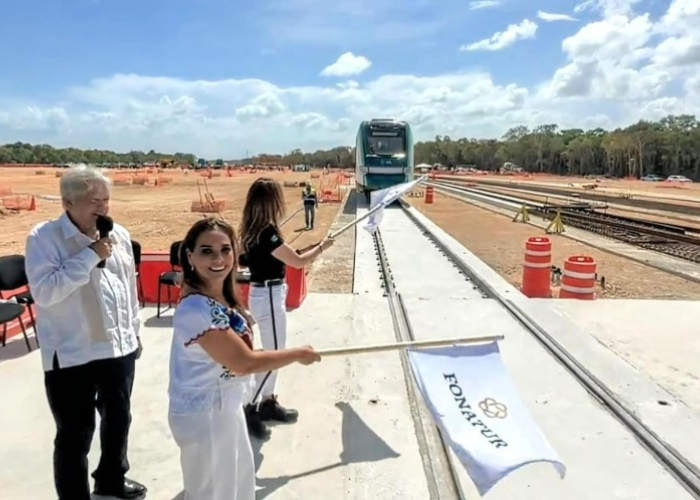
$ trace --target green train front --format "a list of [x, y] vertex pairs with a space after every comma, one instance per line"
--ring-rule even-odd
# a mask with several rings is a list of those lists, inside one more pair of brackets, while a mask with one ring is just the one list
[[356, 187], [359, 192], [364, 192], [369, 197], [370, 192], [413, 180], [414, 162], [413, 139], [410, 127], [406, 122], [389, 119], [375, 119], [362, 122], [358, 131], [356, 143]]

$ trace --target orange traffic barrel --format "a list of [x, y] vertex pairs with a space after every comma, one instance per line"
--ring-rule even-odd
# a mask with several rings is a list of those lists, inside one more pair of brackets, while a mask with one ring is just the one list
[[531, 298], [551, 298], [551, 280], [552, 246], [549, 238], [543, 237], [531, 237], [526, 241], [524, 255], [522, 285], [521, 290], [524, 295]]
[[434, 190], [433, 186], [427, 186], [425, 192], [425, 196], [424, 200], [426, 204], [430, 204], [433, 203], [434, 194]]
[[562, 280], [559, 298], [570, 298], [588, 300], [595, 300], [596, 262], [592, 257], [586, 256], [570, 256], [564, 263], [562, 274]]

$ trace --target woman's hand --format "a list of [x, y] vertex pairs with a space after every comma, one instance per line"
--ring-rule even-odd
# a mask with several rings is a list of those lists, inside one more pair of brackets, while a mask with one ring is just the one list
[[297, 349], [298, 353], [298, 363], [305, 365], [309, 365], [315, 362], [319, 362], [321, 360], [321, 356], [310, 346], [305, 346]]
[[326, 237], [320, 244], [322, 250], [324, 251], [332, 247], [334, 243], [334, 239], [330, 237]]

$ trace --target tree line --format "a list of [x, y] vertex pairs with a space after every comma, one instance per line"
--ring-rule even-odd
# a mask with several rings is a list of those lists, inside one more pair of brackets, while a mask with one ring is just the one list
[[106, 150], [84, 150], [76, 148], [55, 148], [49, 145], [33, 145], [26, 143], [18, 142], [0, 146], [0, 164], [14, 163], [19, 164], [47, 164], [62, 165], [70, 163], [82, 163], [100, 165], [109, 165], [126, 164], [139, 165], [152, 162], [169, 162], [189, 164], [194, 164], [196, 160], [195, 155], [186, 153], [162, 154], [152, 150], [146, 153], [139, 151], [131, 151], [127, 153], [118, 153]]
[[[642, 177], [651, 173], [662, 176], [681, 175], [700, 181], [700, 122], [692, 115], [670, 115], [658, 121], [641, 121], [630, 126], [609, 131], [599, 128], [585, 131], [581, 129], [561, 129], [555, 124], [544, 124], [531, 129], [525, 126], [512, 127], [499, 139], [453, 139], [448, 136], [437, 136], [434, 140], [416, 142], [415, 147], [415, 163], [439, 164], [448, 167], [464, 166], [482, 170], [497, 171], [506, 165], [527, 171], [567, 175], [605, 175], [615, 177]], [[72, 148], [56, 149], [49, 146], [18, 143], [0, 147], [0, 163], [137, 163], [174, 160], [195, 165], [196, 155], [181, 153], [167, 155], [151, 151], [147, 153], [136, 151], [126, 153]], [[354, 147], [340, 147], [307, 153], [298, 148], [285, 155], [264, 154], [227, 162], [237, 164], [276, 164], [289, 165], [304, 164], [314, 167], [322, 167], [328, 165], [350, 168], [354, 167]]]

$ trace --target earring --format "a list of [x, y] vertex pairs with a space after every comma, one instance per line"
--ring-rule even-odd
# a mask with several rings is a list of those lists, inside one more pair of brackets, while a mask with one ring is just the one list
[[192, 263], [191, 265], [191, 270], [194, 271], [195, 269], [194, 265]]

